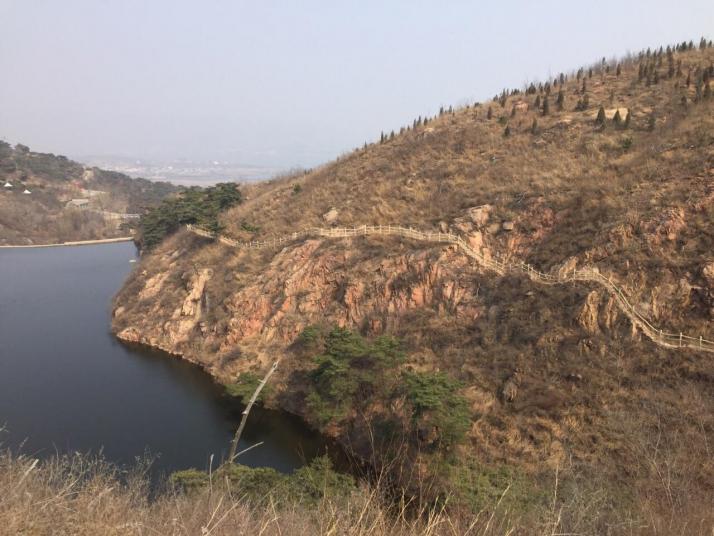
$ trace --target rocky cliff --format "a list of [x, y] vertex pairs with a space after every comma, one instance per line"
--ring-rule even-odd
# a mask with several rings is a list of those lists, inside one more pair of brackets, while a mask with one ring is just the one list
[[[634, 493], [642, 493], [657, 475], [650, 455], [664, 443], [679, 482], [703, 494], [714, 486], [714, 469], [702, 453], [714, 430], [711, 356], [694, 350], [661, 348], [640, 333], [601, 286], [585, 282], [545, 285], [515, 274], [495, 275], [452, 246], [381, 237], [298, 239], [276, 249], [239, 250], [181, 230], [145, 256], [115, 300], [113, 327], [120, 338], [161, 348], [200, 364], [227, 384], [245, 372], [262, 373], [275, 359], [281, 359], [272, 402], [307, 418], [305, 397], [314, 360], [294, 345], [299, 334], [310, 325], [343, 325], [370, 337], [386, 333], [400, 338], [408, 357], [401, 369], [443, 372], [459, 380], [470, 407], [470, 431], [458, 450], [465, 458], [512, 466], [533, 474], [556, 467], [580, 470], [611, 485], [626, 480]], [[667, 53], [624, 61], [619, 68], [603, 65], [518, 93], [416, 123], [398, 136], [357, 151], [315, 171], [245, 188], [245, 202], [222, 215], [227, 234], [239, 240], [268, 239], [318, 225], [402, 224], [425, 230], [457, 233], [484, 255], [525, 263], [551, 275], [589, 266], [619, 283], [642, 314], [671, 331], [711, 337], [714, 314], [714, 260], [711, 249], [714, 224], [714, 100], [703, 95], [714, 52], [706, 49], [672, 52], [672, 61], [697, 84], [675, 74], [649, 79], [669, 61]], [[630, 120], [593, 120], [602, 102], [603, 108], [629, 110]], [[328, 430], [346, 441], [359, 435], [357, 419]], [[563, 93], [563, 110], [544, 111], [539, 103]]]

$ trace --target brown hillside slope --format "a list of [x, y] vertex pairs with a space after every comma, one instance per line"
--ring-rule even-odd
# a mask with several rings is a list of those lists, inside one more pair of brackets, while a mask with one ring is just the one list
[[178, 189], [167, 182], [154, 182], [143, 179], [134, 179], [120, 173], [106, 171], [98, 168], [88, 168], [63, 156], [36, 152], [21, 144], [12, 147], [0, 140], [0, 245], [52, 244], [73, 241], [102, 239], [131, 235], [130, 230], [138, 221], [125, 215], [142, 213], [147, 207], [155, 206], [166, 196]]
[[[370, 336], [390, 333], [403, 340], [409, 357], [403, 369], [445, 372], [463, 382], [471, 420], [466, 442], [458, 447], [459, 459], [513, 467], [532, 476], [556, 467], [590, 477], [587, 484], [621, 492], [613, 502], [661, 505], [668, 501], [679, 513], [711, 502], [714, 490], [714, 467], [707, 452], [714, 430], [711, 354], [661, 349], [639, 334], [601, 287], [584, 283], [544, 287], [518, 275], [494, 276], [451, 247], [393, 238], [359, 237], [337, 241], [312, 238], [276, 250], [238, 251], [182, 231], [148, 254], [116, 299], [114, 328], [121, 338], [160, 347], [201, 364], [228, 383], [245, 371], [262, 372], [276, 356], [283, 356], [273, 402], [317, 422], [306, 402], [312, 356], [289, 347], [301, 331], [311, 324], [342, 324]], [[354, 152], [310, 173], [246, 188], [247, 202], [225, 213], [226, 234], [240, 240], [269, 239], [312, 226], [394, 224], [459, 233], [480, 253], [528, 263], [547, 273], [591, 265], [620, 283], [638, 307], [656, 324], [712, 339], [714, 311], [714, 102], [703, 81], [711, 76], [714, 48], [673, 53], [671, 78], [666, 53], [593, 69], [550, 88], [548, 115], [541, 112], [546, 90], [448, 112], [385, 141]], [[366, 430], [356, 414], [323, 427], [363, 453], [367, 450]], [[628, 126], [594, 122], [601, 104], [607, 110], [630, 109]], [[359, 410], [368, 416], [379, 415], [385, 408], [368, 402]], [[664, 463], [671, 473], [665, 490], [660, 479]], [[587, 93], [590, 106], [575, 110]], [[563, 110], [555, 102], [562, 88]]]

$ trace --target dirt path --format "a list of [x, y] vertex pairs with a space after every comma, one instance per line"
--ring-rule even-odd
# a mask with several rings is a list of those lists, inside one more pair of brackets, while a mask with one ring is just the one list
[[635, 308], [627, 297], [626, 292], [611, 279], [601, 274], [597, 268], [585, 267], [565, 273], [554, 274], [541, 272], [527, 264], [493, 256], [487, 256], [475, 250], [461, 237], [452, 233], [426, 232], [400, 226], [385, 225], [375, 226], [362, 226], [351, 228], [313, 228], [302, 230], [280, 238], [262, 241], [240, 242], [221, 235], [214, 237], [209, 231], [188, 224], [187, 229], [198, 235], [216, 239], [223, 244], [240, 249], [251, 249], [276, 248], [286, 243], [311, 236], [330, 238], [341, 238], [376, 235], [395, 235], [419, 241], [444, 242], [455, 245], [464, 253], [482, 266], [501, 275], [510, 272], [524, 273], [533, 281], [544, 284], [560, 284], [587, 281], [596, 283], [613, 296], [618, 307], [642, 333], [660, 346], [670, 348], [687, 348], [714, 353], [714, 341], [679, 333], [671, 333], [653, 325], [646, 316]]

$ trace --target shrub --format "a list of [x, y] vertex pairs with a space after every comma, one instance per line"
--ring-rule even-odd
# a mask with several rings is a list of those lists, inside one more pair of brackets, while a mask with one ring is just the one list
[[606, 120], [606, 116], [605, 111], [603, 106], [602, 105], [599, 109], [596, 119], [595, 123], [602, 126], [604, 125]]
[[319, 457], [314, 458], [310, 464], [302, 467], [289, 476], [286, 481], [288, 497], [305, 502], [316, 502], [327, 496], [333, 498], [346, 496], [356, 489], [354, 478], [349, 475], [335, 471], [327, 454]]
[[178, 471], [171, 474], [168, 482], [173, 486], [185, 492], [191, 492], [199, 489], [205, 486], [209, 481], [208, 473], [195, 469], [188, 469], [186, 470]]
[[456, 392], [463, 386], [459, 382], [440, 372], [431, 373], [417, 372], [410, 372], [403, 375], [406, 399], [411, 408], [411, 417], [413, 425], [417, 430], [426, 426], [437, 430], [439, 445], [447, 448], [458, 443], [463, 439], [471, 424], [471, 418], [466, 399]]
[[[533, 481], [515, 467], [502, 465], [492, 466], [487, 466], [473, 459], [469, 459], [447, 467], [448, 480], [452, 483], [455, 502], [475, 512], [491, 508], [500, 501], [504, 508], [517, 514], [523, 513], [529, 510], [538, 503], [545, 502], [546, 494], [541, 490], [536, 489]], [[505, 490], [509, 491], [504, 495]]]
[[265, 502], [269, 497], [278, 498], [282, 498], [286, 495], [287, 489], [287, 484], [290, 477], [280, 473], [275, 469], [268, 467], [256, 467], [254, 468], [239, 464], [232, 463], [221, 467], [219, 471], [219, 476], [227, 478], [240, 495], [246, 497], [255, 502]]
[[[251, 501], [260, 503], [276, 501], [280, 503], [284, 501], [298, 503], [314, 503], [325, 497], [335, 498], [347, 496], [356, 489], [354, 480], [350, 475], [336, 472], [328, 455], [324, 455], [315, 458], [308, 464], [298, 469], [292, 475], [286, 475], [268, 467], [250, 467], [238, 464], [228, 464], [221, 466], [215, 473], [213, 482], [218, 483], [228, 480], [239, 495]], [[209, 484], [209, 476], [206, 472], [192, 469], [174, 472], [168, 481], [175, 487], [187, 493], [197, 491]]]
[[174, 232], [182, 225], [189, 224], [198, 224], [215, 233], [221, 232], [222, 228], [218, 219], [219, 213], [241, 201], [241, 193], [234, 183], [221, 183], [209, 188], [203, 189], [195, 187], [183, 191], [177, 196], [163, 201], [160, 205], [151, 209], [141, 217], [139, 224], [139, 242], [143, 248], [150, 249], [160, 243], [165, 237]]
[[[247, 403], [257, 388], [262, 378], [251, 372], [245, 372], [240, 374], [236, 381], [233, 383], [225, 386], [225, 391], [229, 396], [239, 398], [242, 402]], [[257, 399], [259, 401], [263, 401], [270, 393], [270, 385], [265, 385], [261, 391]]]
[[[389, 336], [378, 337], [371, 343], [346, 328], [335, 327], [324, 339], [322, 352], [313, 358], [316, 367], [310, 375], [312, 381], [311, 390], [307, 397], [307, 404], [311, 414], [322, 427], [333, 420], [343, 418], [350, 409], [361, 406], [377, 399], [386, 400], [393, 395], [394, 387], [398, 374], [393, 370], [405, 359], [399, 341]], [[309, 332], [305, 337], [312, 338], [313, 332]]]
[[257, 226], [253, 225], [246, 221], [242, 221], [241, 224], [241, 229], [247, 232], [254, 233], [255, 233], [259, 232], [260, 228]]
[[622, 122], [622, 118], [618, 108], [615, 113], [613, 117], [613, 123], [618, 127], [620, 126]]

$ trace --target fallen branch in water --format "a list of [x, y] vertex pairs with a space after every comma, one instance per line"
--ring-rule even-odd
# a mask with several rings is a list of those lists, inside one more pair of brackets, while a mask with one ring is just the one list
[[227, 463], [232, 463], [238, 454], [236, 454], [239, 441], [244, 428], [250, 411], [256, 400], [272, 374], [274, 373], [278, 366], [278, 361], [276, 361], [258, 385], [255, 391], [251, 397], [242, 414], [242, 418], [238, 428], [232, 441], [231, 447]]

